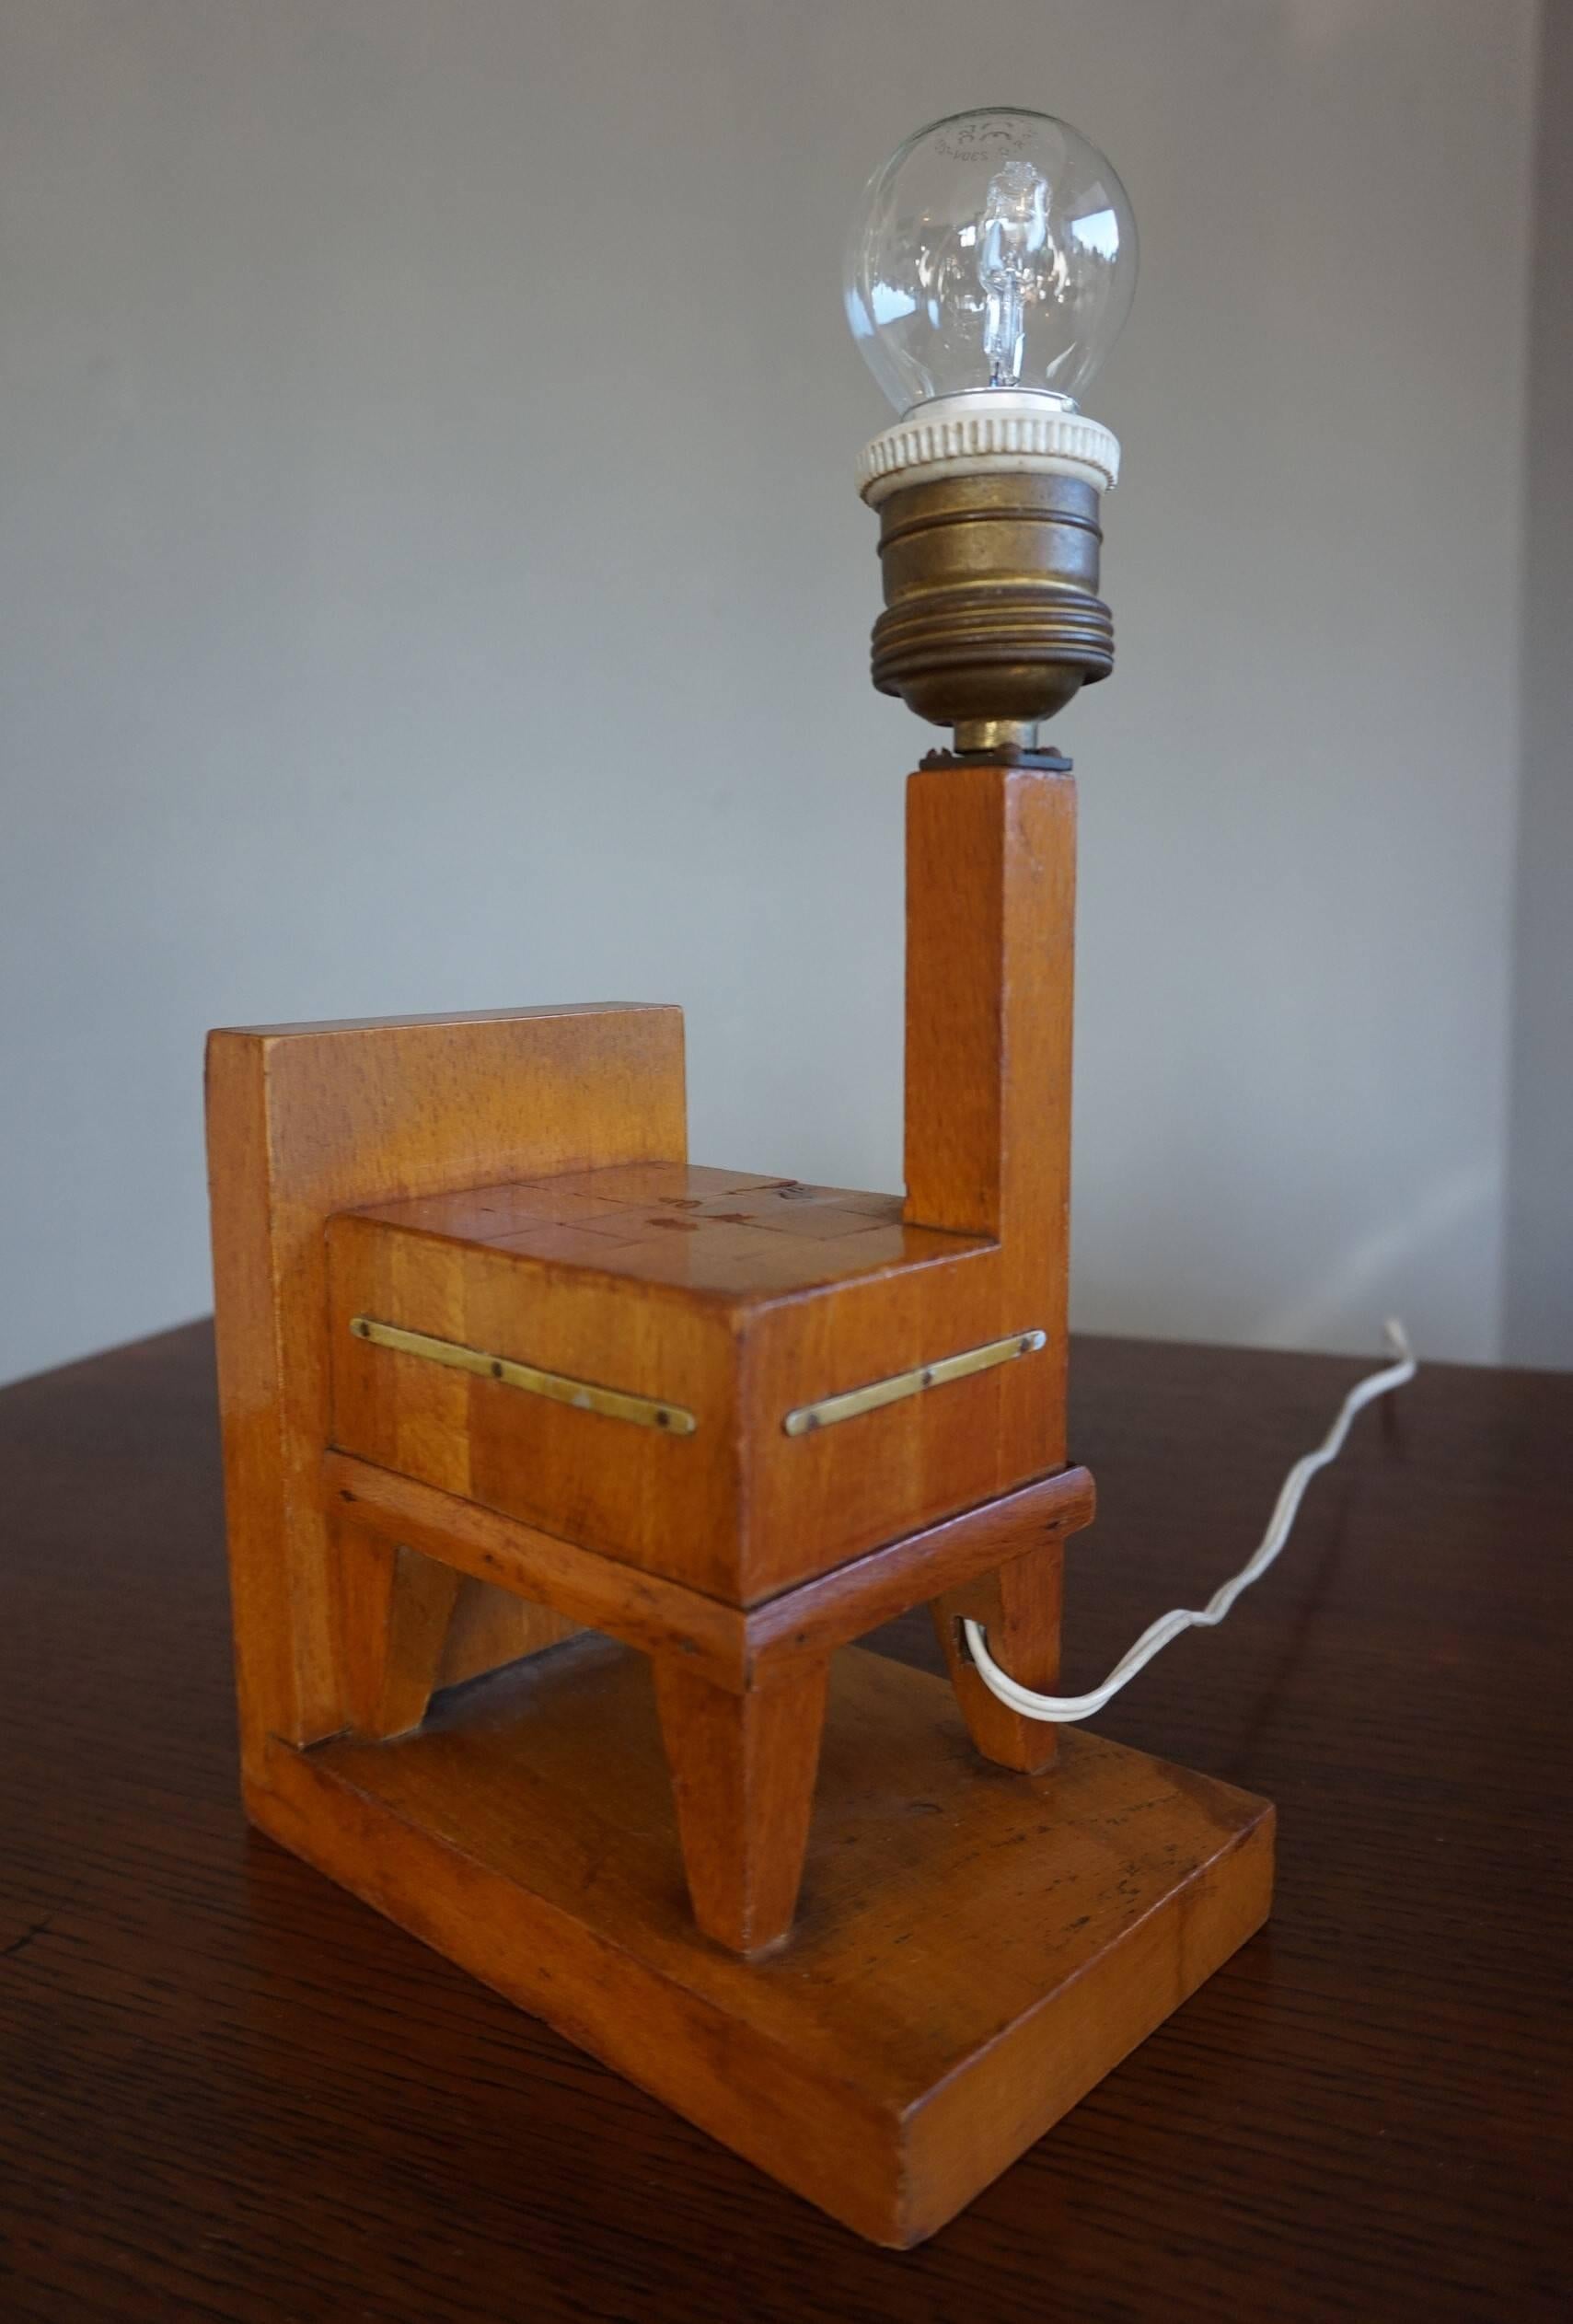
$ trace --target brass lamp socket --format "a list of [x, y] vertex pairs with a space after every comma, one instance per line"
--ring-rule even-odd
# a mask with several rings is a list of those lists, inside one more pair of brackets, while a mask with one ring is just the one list
[[1113, 618], [1097, 594], [1101, 538], [1099, 489], [1084, 477], [1024, 468], [1007, 471], [915, 475], [880, 495], [880, 547], [885, 607], [873, 632], [872, 675], [877, 689], [899, 697], [922, 718], [954, 729], [958, 750], [1033, 746], [1038, 724], [1113, 668]]

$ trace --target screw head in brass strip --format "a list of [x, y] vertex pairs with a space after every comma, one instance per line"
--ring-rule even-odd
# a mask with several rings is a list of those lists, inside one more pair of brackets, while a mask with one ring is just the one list
[[783, 1418], [782, 1428], [789, 1437], [800, 1437], [1040, 1350], [1047, 1345], [1047, 1332], [1035, 1328], [935, 1360], [928, 1364], [791, 1410]]
[[364, 1316], [355, 1316], [349, 1326], [353, 1335], [371, 1344], [496, 1382], [576, 1409], [650, 1427], [674, 1436], [693, 1435], [698, 1426], [695, 1414], [678, 1405], [581, 1380]]

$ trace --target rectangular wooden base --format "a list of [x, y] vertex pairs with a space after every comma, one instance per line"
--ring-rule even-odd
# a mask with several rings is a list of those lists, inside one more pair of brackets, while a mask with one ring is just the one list
[[856, 1648], [838, 1654], [799, 1919], [778, 1952], [748, 1962], [694, 1932], [646, 1661], [633, 1651], [586, 1635], [441, 1700], [424, 1729], [394, 1743], [273, 1744], [247, 1804], [261, 1828], [498, 1990], [867, 2237], [905, 2248], [935, 2231], [1046, 2131], [1229, 1957], [1266, 1919], [1271, 1896], [1273, 1809], [1250, 1796], [1072, 1729], [1053, 1771], [1033, 1778], [989, 1766], [974, 1753], [947, 1685]]

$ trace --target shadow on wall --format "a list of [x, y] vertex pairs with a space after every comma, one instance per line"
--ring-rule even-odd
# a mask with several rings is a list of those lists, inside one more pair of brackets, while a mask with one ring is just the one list
[[1423, 1280], [1427, 1252], [1453, 1240], [1465, 1222], [1477, 1220], [1483, 1232], [1492, 1232], [1504, 1196], [1503, 1174], [1482, 1165], [1439, 1180], [1414, 1204], [1353, 1245], [1311, 1295], [1266, 1310], [1251, 1335], [1257, 1344], [1278, 1347], [1317, 1346], [1346, 1314], [1362, 1305], [1373, 1305], [1378, 1287], [1399, 1279]]

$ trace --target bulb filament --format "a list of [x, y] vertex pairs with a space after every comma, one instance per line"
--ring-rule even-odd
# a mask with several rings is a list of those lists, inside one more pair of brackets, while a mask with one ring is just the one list
[[990, 387], [1015, 387], [1020, 382], [1024, 353], [1024, 313], [1030, 260], [1043, 249], [1047, 237], [1048, 183], [1031, 163], [1019, 157], [1005, 164], [990, 180], [978, 229], [977, 279], [985, 295], [984, 352], [989, 361]]

